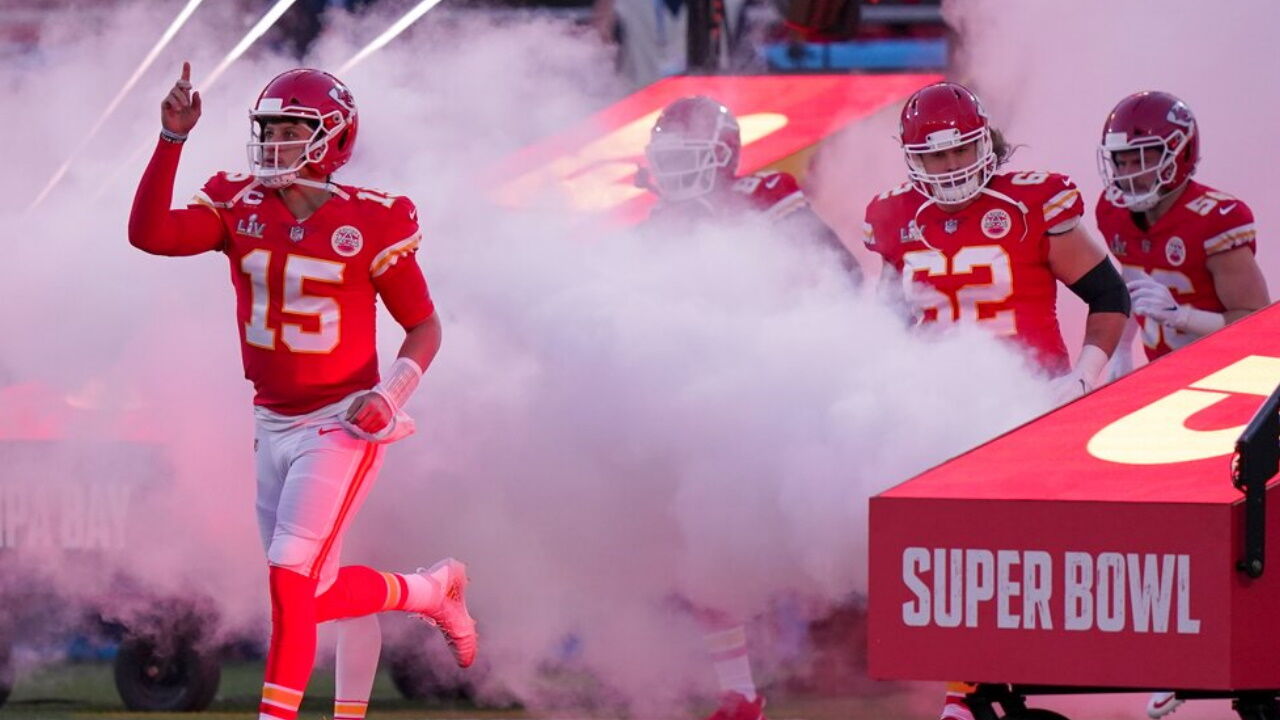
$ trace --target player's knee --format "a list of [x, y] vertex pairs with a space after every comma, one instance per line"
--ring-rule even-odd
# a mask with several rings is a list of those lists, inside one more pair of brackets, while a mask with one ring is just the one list
[[272, 565], [296, 571], [305, 574], [313, 563], [318, 551], [317, 543], [313, 540], [288, 534], [278, 534], [273, 537], [267, 552], [268, 562]]

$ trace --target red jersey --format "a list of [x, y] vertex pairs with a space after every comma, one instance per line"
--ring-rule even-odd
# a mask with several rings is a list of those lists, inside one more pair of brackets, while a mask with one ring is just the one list
[[807, 201], [795, 178], [788, 173], [768, 171], [745, 176], [737, 179], [727, 192], [712, 193], [697, 199], [671, 204], [660, 204], [654, 207], [650, 218], [657, 221], [676, 220], [689, 221], [714, 218], [737, 217], [746, 212], [760, 213], [772, 221], [778, 221], [799, 210], [808, 207]]
[[975, 322], [998, 335], [1012, 337], [1031, 350], [1036, 359], [1050, 372], [1064, 372], [1071, 367], [1056, 315], [1057, 281], [1048, 263], [1051, 236], [1073, 229], [1084, 211], [1079, 191], [1068, 177], [1044, 171], [996, 174], [973, 202], [959, 212], [947, 213], [908, 183], [875, 197], [867, 206], [864, 232], [866, 245], [902, 276], [904, 295], [919, 323], [948, 323]]
[[[333, 195], [306, 220], [297, 220], [276, 193], [260, 186], [251, 176], [219, 172], [192, 199], [189, 207], [206, 207], [216, 213], [224, 229], [223, 251], [228, 257], [237, 299], [237, 315], [245, 373], [256, 389], [255, 404], [285, 415], [305, 414], [375, 385], [379, 379], [375, 341], [376, 295], [382, 295], [394, 317], [407, 328], [428, 319], [434, 311], [413, 256], [421, 240], [414, 206], [408, 199], [356, 187], [334, 186]], [[409, 292], [396, 292], [403, 287], [416, 288]]]
[[[1253, 214], [1245, 202], [1190, 180], [1176, 203], [1147, 230], [1138, 226], [1130, 212], [1100, 198], [1096, 211], [1098, 229], [1123, 267], [1141, 270], [1168, 288], [1178, 302], [1203, 310], [1221, 313], [1226, 309], [1218, 297], [1212, 276], [1207, 267], [1207, 259], [1213, 255], [1242, 247], [1256, 253], [1256, 233]], [[1165, 326], [1151, 318], [1136, 316], [1139, 320], [1148, 359], [1153, 359], [1191, 342], [1196, 336]]]

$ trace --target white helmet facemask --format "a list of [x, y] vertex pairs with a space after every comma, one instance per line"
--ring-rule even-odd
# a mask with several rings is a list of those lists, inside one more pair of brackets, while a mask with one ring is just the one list
[[726, 131], [737, 131], [737, 122], [730, 116], [721, 112], [707, 138], [690, 138], [678, 132], [655, 132], [645, 150], [649, 176], [660, 196], [667, 202], [680, 202], [704, 196], [715, 188], [717, 179], [724, 169], [734, 162], [734, 151], [722, 138]]
[[[1124, 132], [1107, 133], [1098, 149], [1097, 158], [1100, 172], [1105, 184], [1105, 199], [1118, 207], [1135, 212], [1143, 212], [1152, 208], [1166, 196], [1177, 173], [1176, 159], [1190, 141], [1193, 130], [1185, 133], [1180, 130], [1168, 139], [1153, 135], [1128, 139]], [[1117, 154], [1134, 152], [1138, 162], [1138, 168], [1132, 172], [1122, 173], [1118, 169]], [[1161, 148], [1160, 157], [1152, 164], [1148, 164], [1146, 149]]]
[[657, 138], [646, 147], [649, 175], [662, 198], [669, 202], [679, 202], [703, 196], [714, 189], [718, 175], [732, 160], [732, 150], [725, 142], [717, 140], [693, 140], [672, 136], [662, 136]]
[[[995, 173], [998, 162], [989, 128], [983, 127], [964, 133], [954, 129], [941, 130], [930, 134], [923, 143], [903, 145], [910, 181], [919, 191], [941, 204], [959, 204], [977, 196]], [[977, 149], [975, 162], [965, 167], [941, 173], [930, 173], [925, 170], [924, 155], [961, 146], [974, 143]]]
[[[270, 188], [286, 187], [297, 181], [301, 169], [309, 163], [318, 162], [327, 155], [329, 134], [324, 129], [323, 119], [318, 112], [296, 107], [282, 108], [279, 98], [263, 98], [257, 107], [250, 111], [251, 137], [246, 146], [252, 175], [264, 186]], [[280, 120], [293, 120], [313, 126], [310, 137], [304, 140], [268, 141], [263, 139], [266, 124]], [[289, 163], [282, 162], [282, 156], [290, 155], [296, 151], [298, 155]], [[341, 131], [345, 125], [345, 119], [340, 119], [334, 134]]]

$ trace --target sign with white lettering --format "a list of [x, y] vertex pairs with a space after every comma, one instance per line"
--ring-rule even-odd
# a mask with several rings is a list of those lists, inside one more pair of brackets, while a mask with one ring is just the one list
[[[1271, 608], [1280, 593], [1280, 570], [1252, 580], [1235, 570], [1242, 544], [1242, 495], [1231, 484], [1229, 463], [1235, 440], [1266, 397], [1280, 384], [1280, 306], [1273, 306], [1066, 406], [874, 497], [870, 504], [869, 667], [873, 676], [886, 679], [945, 680], [1095, 687], [1162, 687], [1236, 690], [1273, 687], [1280, 674], [1280, 616]], [[1267, 547], [1280, 548], [1280, 499], [1267, 505]]]

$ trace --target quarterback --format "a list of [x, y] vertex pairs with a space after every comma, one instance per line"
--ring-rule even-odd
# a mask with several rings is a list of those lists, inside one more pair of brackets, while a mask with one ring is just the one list
[[[257, 516], [267, 562], [272, 628], [259, 713], [261, 720], [294, 720], [315, 661], [317, 623], [340, 621], [334, 720], [363, 719], [382, 642], [375, 614], [396, 609], [418, 614], [441, 629], [460, 666], [473, 663], [478, 639], [465, 603], [466, 567], [451, 557], [416, 573], [403, 574], [338, 564], [343, 535], [369, 492], [389, 444], [414, 432], [404, 407], [440, 347], [441, 327], [415, 254], [420, 238], [415, 206], [402, 196], [335, 183], [331, 176], [351, 158], [357, 138], [358, 114], [350, 91], [336, 77], [315, 69], [291, 69], [267, 83], [250, 112], [249, 173], [220, 172], [209, 179], [184, 209], [170, 209], [180, 151], [201, 114], [201, 94], [192, 90], [189, 64], [184, 64], [180, 78], [162, 102], [160, 138], [136, 192], [128, 227], [130, 244], [150, 254], [181, 257], [217, 251], [228, 259], [245, 375], [254, 387]], [[398, 358], [380, 375], [374, 340], [377, 297], [406, 332]]]

